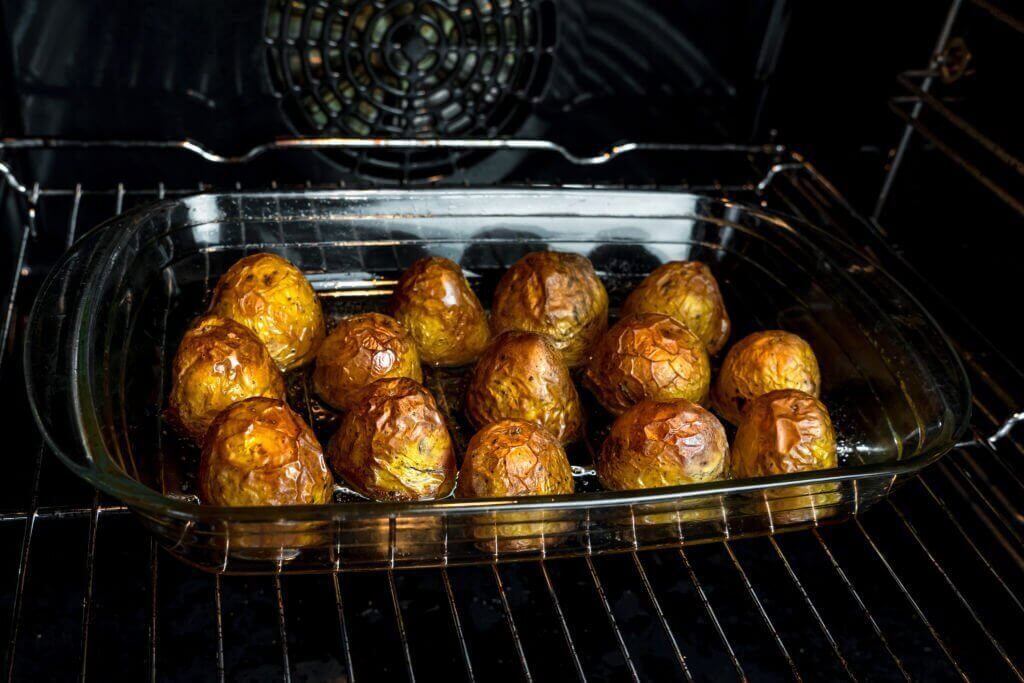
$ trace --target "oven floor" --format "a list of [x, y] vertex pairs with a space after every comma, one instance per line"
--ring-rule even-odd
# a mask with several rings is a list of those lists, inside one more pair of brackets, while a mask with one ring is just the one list
[[[16, 290], [5, 319], [0, 381], [6, 444], [0, 490], [0, 635], [5, 675], [16, 680], [114, 679], [207, 680], [352, 680], [450, 677], [469, 680], [573, 678], [590, 679], [954, 679], [1002, 680], [1020, 678], [1024, 660], [1019, 624], [1024, 615], [1024, 454], [1019, 435], [957, 449], [852, 522], [792, 534], [651, 552], [465, 568], [279, 577], [212, 576], [187, 567], [160, 549], [129, 512], [76, 479], [43, 444], [28, 412], [22, 378], [20, 334], [40, 277], [73, 234], [130, 205], [155, 199], [157, 190], [120, 189], [96, 192], [74, 190], [41, 195], [34, 224], [24, 226], [12, 280]], [[971, 438], [990, 435], [1020, 404], [1024, 379], [970, 327], [923, 292], [924, 303], [935, 312], [964, 355], [975, 393]], [[802, 215], [872, 247], [873, 236], [819, 177], [807, 167], [780, 175], [762, 198], [768, 207]], [[914, 288], [916, 275], [902, 262], [880, 251], [884, 263]]]

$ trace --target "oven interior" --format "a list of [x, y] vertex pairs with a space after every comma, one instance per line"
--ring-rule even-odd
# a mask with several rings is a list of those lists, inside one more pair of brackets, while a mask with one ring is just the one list
[[[0, 403], [10, 433], [0, 495], [0, 631], [6, 675], [16, 679], [128, 676], [166, 679], [455, 677], [460, 678], [711, 678], [1020, 678], [1024, 652], [1015, 624], [1024, 613], [1024, 450], [1014, 423], [1024, 392], [1012, 321], [1020, 289], [1016, 266], [1024, 201], [1020, 105], [1006, 96], [1024, 46], [1024, 14], [1007, 2], [972, 0], [873, 8], [773, 1], [693, 2], [542, 0], [380, 2], [360, 0], [118, 4], [0, 2], [0, 183], [3, 292]], [[61, 466], [37, 433], [26, 405], [21, 352], [26, 315], [44, 275], [76, 238], [105, 219], [143, 203], [207, 189], [462, 185], [498, 184], [689, 190], [790, 213], [857, 244], [911, 289], [952, 338], [970, 375], [974, 396], [971, 434], [960, 446], [855, 520], [796, 533], [647, 552], [471, 567], [308, 576], [235, 577], [204, 574], [167, 556], [120, 503], [97, 493]], [[279, 137], [537, 139], [538, 149], [271, 149], [245, 163], [217, 163], [196, 152], [238, 157]], [[677, 143], [675, 148], [628, 151], [600, 164], [578, 165], [569, 158], [599, 156], [624, 142]], [[198, 146], [141, 144], [187, 140]]]

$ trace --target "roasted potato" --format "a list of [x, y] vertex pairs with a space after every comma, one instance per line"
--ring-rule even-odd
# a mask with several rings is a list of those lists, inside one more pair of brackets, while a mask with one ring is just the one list
[[345, 416], [328, 446], [328, 458], [334, 470], [352, 489], [374, 500], [395, 501], [429, 500], [446, 497], [455, 485], [456, 471], [455, 453], [450, 435], [433, 397], [422, 385], [406, 377], [380, 379], [359, 393], [355, 405]]
[[810, 345], [799, 336], [785, 331], [771, 330], [753, 333], [736, 343], [727, 353], [712, 392], [713, 405], [722, 417], [733, 424], [739, 424], [747, 403], [761, 395], [779, 389], [797, 389], [818, 397], [820, 390], [820, 373], [816, 357]]
[[449, 259], [438, 257], [429, 257], [418, 260], [402, 273], [389, 303], [390, 312], [406, 329], [415, 342], [422, 361], [430, 365], [448, 367], [465, 365], [476, 360], [486, 347], [490, 339], [490, 329], [486, 314], [476, 295], [471, 289], [459, 265]]
[[557, 252], [533, 252], [521, 258], [501, 277], [494, 294], [492, 308], [492, 327], [497, 334], [512, 329], [547, 335], [570, 368], [585, 362], [592, 347], [607, 328], [608, 296], [590, 261], [579, 254]]
[[[532, 422], [512, 419], [488, 424], [473, 436], [468, 444], [455, 495], [459, 498], [477, 498], [565, 494], [574, 492], [574, 481], [568, 459], [557, 438], [545, 429]], [[472, 533], [481, 548], [491, 552], [513, 552], [537, 549], [560, 542], [561, 536], [573, 528], [572, 522], [544, 521], [557, 513], [537, 511], [490, 517], [482, 515], [474, 518]]]
[[233, 403], [248, 398], [258, 396], [283, 400], [285, 396], [285, 383], [280, 371], [262, 343], [249, 329], [229, 319], [213, 315], [207, 315], [197, 320], [185, 334], [178, 348], [172, 367], [172, 386], [168, 401], [168, 418], [194, 441], [201, 443], [210, 425], [218, 414]]
[[650, 313], [624, 318], [609, 329], [595, 349], [584, 376], [584, 383], [608, 411], [616, 416], [644, 399], [665, 400], [684, 398], [697, 403], [703, 403], [707, 398], [711, 377], [709, 358], [701, 340], [681, 323], [666, 315]]
[[710, 355], [714, 355], [723, 347], [729, 335], [731, 325], [718, 284], [710, 270], [704, 263], [696, 261], [676, 261], [666, 263], [657, 268], [632, 291], [625, 301], [621, 310], [621, 316], [645, 313], [658, 313], [670, 316], [682, 323], [701, 339]]
[[220, 278], [215, 289], [211, 306], [211, 312], [233, 320], [249, 328], [265, 345], [279, 367], [285, 371], [304, 365], [312, 361], [325, 335], [325, 322], [320, 302], [312, 287], [301, 271], [284, 258], [271, 253], [257, 253], [239, 260]]
[[600, 480], [606, 488], [614, 490], [643, 489], [710, 481], [722, 478], [727, 471], [729, 451], [725, 430], [716, 417], [704, 408], [686, 399], [664, 402], [645, 400], [635, 405], [616, 419], [598, 457], [596, 468]]
[[421, 383], [423, 377], [416, 345], [403, 326], [392, 317], [373, 312], [353, 315], [342, 319], [321, 346], [317, 354], [313, 380], [314, 390], [324, 401], [337, 410], [348, 410], [355, 406], [359, 391], [382, 378], [406, 377]]
[[210, 427], [205, 439], [199, 470], [200, 498], [204, 504], [231, 506], [250, 506], [320, 504], [332, 500], [333, 480], [325, 462], [322, 449], [310, 427], [283, 400], [255, 397], [234, 404], [219, 414]]
[[731, 465], [735, 477], [758, 477], [837, 467], [837, 461], [835, 433], [826, 407], [813, 395], [795, 389], [782, 389], [760, 395], [750, 402], [740, 423], [734, 440]]
[[533, 422], [545, 428], [563, 444], [576, 440], [582, 434], [583, 418], [578, 394], [561, 356], [546, 337], [529, 332], [507, 331], [498, 336], [477, 363], [466, 396], [466, 412], [471, 422], [477, 427], [507, 419], [519, 419]]

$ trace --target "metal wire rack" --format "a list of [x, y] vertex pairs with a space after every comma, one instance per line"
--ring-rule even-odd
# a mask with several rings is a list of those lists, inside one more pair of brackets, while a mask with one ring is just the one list
[[[164, 556], [123, 507], [85, 487], [58, 463], [33, 430], [0, 486], [0, 557], [5, 612], [1, 623], [6, 675], [13, 678], [126, 676], [157, 678], [324, 677], [355, 679], [428, 676], [439, 671], [469, 680], [574, 675], [578, 678], [699, 678], [731, 672], [742, 678], [1022, 678], [1024, 647], [1014, 626], [1024, 614], [1024, 448], [1011, 426], [1024, 394], [1024, 377], [964, 321], [921, 288], [921, 294], [959, 345], [975, 388], [974, 438], [892, 494], [889, 499], [850, 523], [786, 536], [739, 540], [653, 552], [494, 566], [324, 576], [228, 577], [204, 575]], [[4, 165], [0, 188], [22, 207], [20, 237], [4, 304], [0, 381], [12, 425], [29, 421], [20, 377], [20, 330], [42, 272], [85, 227], [144, 201], [206, 189], [200, 182], [194, 187], [75, 186], [58, 188], [24, 184]], [[884, 240], [804, 157], [779, 147], [700, 147], [703, 153], [735, 155], [749, 169], [748, 182], [725, 185], [710, 179], [690, 185], [792, 213], [856, 239], [913, 288], [920, 285], [912, 268], [884, 249]], [[55, 143], [4, 141], [3, 150]], [[65, 628], [76, 612], [80, 629]]]

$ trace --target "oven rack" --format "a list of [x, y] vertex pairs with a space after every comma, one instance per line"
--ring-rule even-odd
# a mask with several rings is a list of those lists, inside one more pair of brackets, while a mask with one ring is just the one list
[[[968, 324], [925, 287], [909, 265], [886, 249], [884, 239], [805, 158], [775, 145], [700, 151], [734, 156], [749, 167], [749, 181], [738, 185], [707, 179], [671, 188], [714, 192], [791, 213], [858, 241], [923, 298], [959, 346], [975, 386], [973, 439], [895, 491], [888, 500], [846, 524], [777, 537], [727, 541], [673, 550], [469, 568], [313, 576], [235, 577], [204, 575], [165, 557], [122, 506], [90, 489], [60, 465], [33, 430], [19, 471], [0, 484], [0, 540], [14, 549], [0, 574], [11, 594], [10, 619], [0, 615], [8, 676], [64, 671], [84, 678], [119, 672], [122, 665], [153, 679], [176, 673], [232, 678], [251, 671], [254, 656], [262, 673], [297, 678], [324, 657], [349, 679], [389, 675], [416, 678], [442, 660], [467, 679], [541, 676], [546, 661], [561, 660], [579, 677], [650, 677], [664, 670], [684, 678], [699, 677], [725, 664], [741, 677], [762, 675], [930, 678], [939, 675], [1021, 679], [1024, 649], [1009, 624], [1024, 616], [1024, 543], [1020, 520], [1024, 518], [1024, 451], [1011, 428], [1024, 378]], [[23, 185], [5, 163], [0, 197], [20, 203], [18, 253], [5, 292], [0, 382], [14, 415], [28, 421], [20, 370], [20, 328], [46, 266], [90, 224], [140, 203], [209, 187], [134, 187], [127, 181], [111, 187]], [[55, 604], [49, 590], [69, 599], [60, 605], [81, 605], [80, 633], [55, 633], [39, 612]], [[163, 645], [183, 636], [197, 638], [201, 656], [178, 662], [161, 657]], [[167, 612], [170, 592], [193, 591], [197, 597], [190, 622]], [[69, 546], [63, 572], [32, 559], [56, 544]], [[624, 626], [641, 614], [655, 629], [641, 638]], [[243, 630], [248, 612], [260, 612], [274, 627]], [[416, 608], [430, 604], [448, 611], [429, 620]], [[59, 660], [40, 655], [65, 642], [69, 646]], [[112, 624], [130, 643], [112, 642]], [[0, 150], [25, 152], [7, 139]], [[324, 652], [308, 647], [308, 639], [326, 646]], [[317, 606], [320, 622], [307, 616]]]

